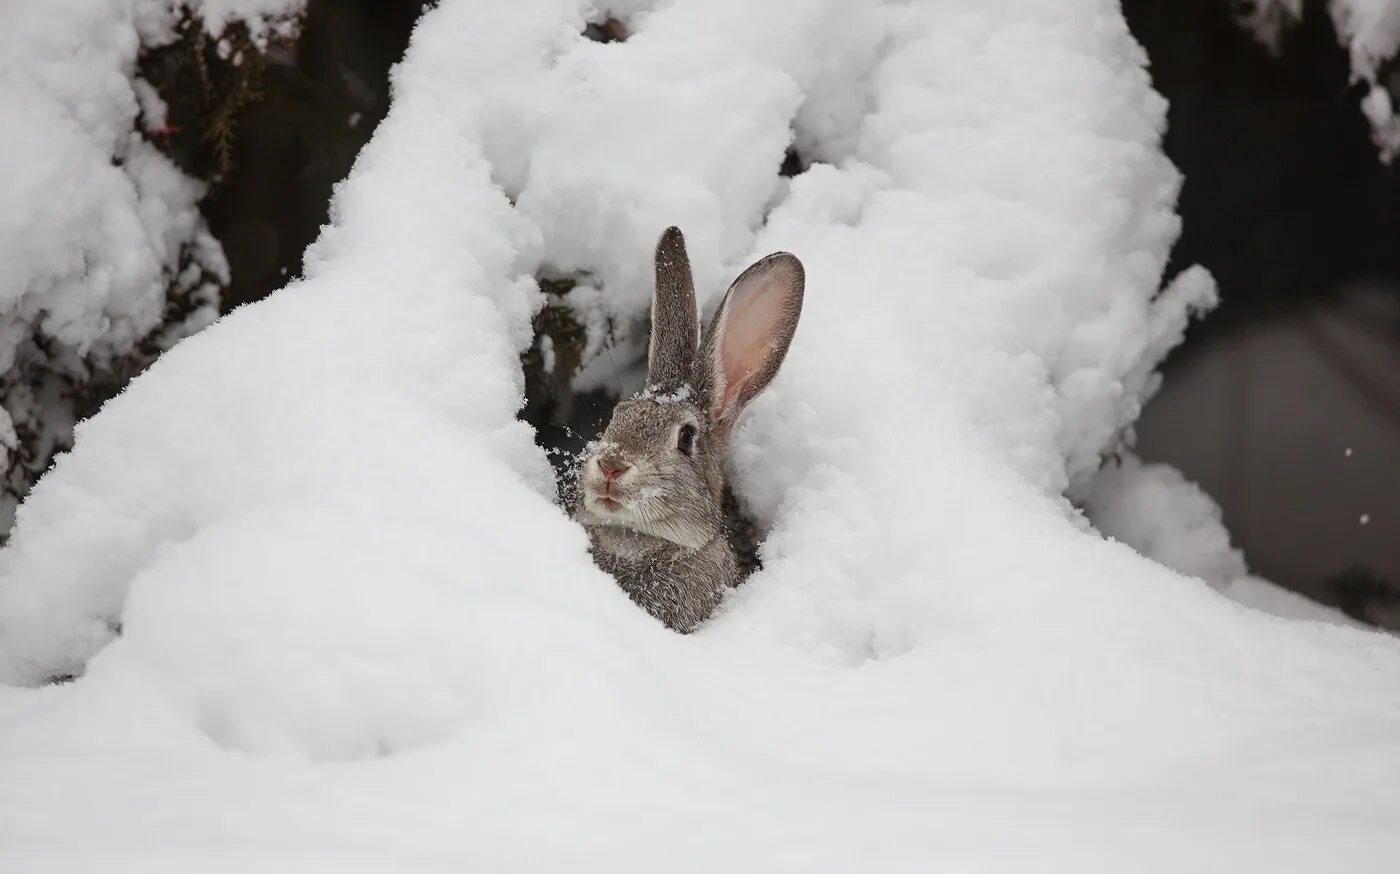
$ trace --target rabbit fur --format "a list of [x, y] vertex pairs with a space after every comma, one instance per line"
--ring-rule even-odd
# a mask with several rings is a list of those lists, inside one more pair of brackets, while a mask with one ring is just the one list
[[722, 461], [741, 411], [772, 381], [786, 355], [801, 313], [805, 278], [802, 263], [786, 251], [767, 256], [746, 269], [728, 289], [702, 339], [698, 337], [698, 318], [690, 266], [681, 232], [673, 226], [663, 233], [656, 248], [647, 379], [644, 390], [619, 402], [601, 438], [587, 448], [580, 468], [575, 517], [589, 533], [594, 563], [613, 576], [635, 602], [672, 629], [688, 634], [707, 619], [722, 600], [725, 590], [741, 581], [740, 567], [726, 534], [721, 504], [725, 486]]

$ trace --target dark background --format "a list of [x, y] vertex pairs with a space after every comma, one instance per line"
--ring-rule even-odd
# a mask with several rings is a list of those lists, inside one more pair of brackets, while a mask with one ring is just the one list
[[1184, 225], [1170, 271], [1200, 262], [1220, 283], [1221, 306], [1188, 332], [1186, 342], [1167, 360], [1162, 391], [1146, 410], [1138, 426], [1140, 452], [1146, 459], [1170, 462], [1220, 502], [1232, 538], [1258, 574], [1380, 621], [1357, 600], [1394, 600], [1400, 567], [1400, 174], [1380, 163], [1359, 103], [1367, 86], [1351, 82], [1347, 59], [1323, 2], [1307, 2], [1301, 25], [1286, 33], [1277, 58], [1235, 25], [1221, 0], [1123, 0], [1128, 23], [1149, 54], [1154, 85], [1171, 101], [1165, 151], [1186, 176], [1180, 207]]

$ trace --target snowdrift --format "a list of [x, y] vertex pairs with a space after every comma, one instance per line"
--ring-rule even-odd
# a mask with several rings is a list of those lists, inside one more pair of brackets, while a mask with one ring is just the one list
[[[1083, 494], [1154, 386], [1153, 369], [1215, 290], [1199, 270], [1160, 290], [1179, 179], [1159, 149], [1165, 109], [1112, 0], [951, 4], [679, 2], [611, 5], [633, 36], [609, 46], [583, 40], [587, 2], [447, 3], [427, 13], [396, 76], [394, 107], [340, 189], [303, 279], [177, 346], [78, 431], [76, 443], [21, 506], [13, 541], [0, 555], [0, 677], [17, 686], [0, 694], [0, 844], [21, 870], [930, 870], [1382, 870], [1400, 846], [1400, 644], [1381, 634], [1257, 613], [1092, 531], [1063, 495]], [[685, 228], [703, 308], [743, 264], [780, 247], [803, 258], [809, 279], [803, 321], [782, 374], [739, 427], [732, 478], [767, 533], [764, 566], [697, 635], [674, 636], [637, 608], [590, 562], [583, 533], [552, 502], [551, 471], [528, 428], [515, 420], [540, 272], [587, 276], [593, 318], [625, 321], [645, 308], [651, 244], [668, 223]], [[811, 167], [788, 182], [777, 172], [792, 138]]]

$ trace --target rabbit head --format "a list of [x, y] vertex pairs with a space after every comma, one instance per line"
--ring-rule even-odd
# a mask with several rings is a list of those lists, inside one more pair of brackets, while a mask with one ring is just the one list
[[800, 260], [785, 251], [770, 255], [747, 268], [730, 286], [702, 340], [698, 337], [694, 287], [682, 233], [675, 226], [663, 232], [656, 249], [647, 381], [643, 391], [619, 402], [601, 439], [589, 447], [581, 467], [577, 516], [585, 525], [622, 528], [695, 551], [722, 533], [723, 458], [737, 421], [746, 406], [771, 382], [783, 361], [797, 326], [803, 297], [804, 273]]

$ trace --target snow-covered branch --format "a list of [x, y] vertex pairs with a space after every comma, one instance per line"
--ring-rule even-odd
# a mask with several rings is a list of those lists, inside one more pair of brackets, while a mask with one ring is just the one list
[[172, 40], [181, 17], [194, 16], [218, 35], [231, 22], [241, 22], [256, 39], [291, 26], [300, 3], [293, 0], [126, 0], [57, 0], [41, 3], [11, 3], [0, 7], [0, 150], [0, 201], [6, 205], [0, 220], [0, 532], [8, 532], [14, 507], [56, 452], [69, 446], [74, 420], [89, 414], [164, 349], [213, 320], [228, 270], [219, 244], [211, 237], [197, 208], [205, 187], [180, 171], [153, 143], [165, 127], [164, 103], [136, 71], [139, 52]]
[[[1373, 138], [1382, 160], [1388, 163], [1400, 152], [1400, 116], [1397, 112], [1397, 102], [1400, 98], [1400, 73], [1393, 64], [1400, 49], [1400, 4], [1390, 0], [1327, 0], [1327, 6], [1341, 45], [1347, 50], [1353, 78], [1366, 84], [1367, 92], [1362, 101], [1362, 110], [1371, 125]], [[1284, 34], [1303, 19], [1305, 0], [1228, 0], [1234, 8], [1237, 20], [1263, 44], [1276, 54], [1282, 50]]]

